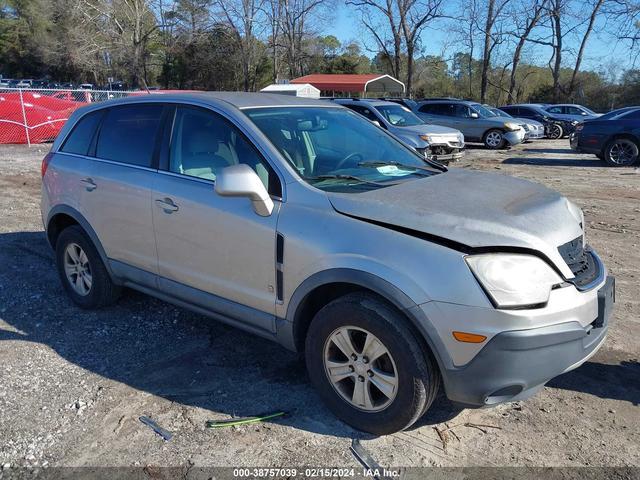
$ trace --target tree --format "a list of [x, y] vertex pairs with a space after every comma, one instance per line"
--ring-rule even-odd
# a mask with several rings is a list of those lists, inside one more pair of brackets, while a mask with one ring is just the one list
[[511, 64], [510, 80], [508, 92], [508, 100], [511, 102], [517, 102], [516, 87], [517, 72], [521, 59], [523, 49], [534, 29], [540, 22], [547, 6], [548, 0], [526, 0], [519, 4], [517, 8], [513, 10], [512, 15], [514, 28], [510, 34], [515, 37], [516, 41]]
[[495, 30], [498, 23], [505, 8], [508, 4], [510, 0], [487, 0], [487, 7], [484, 20], [484, 27], [482, 31], [484, 39], [481, 76], [480, 99], [481, 103], [486, 103], [489, 71], [491, 67], [491, 58], [494, 50], [497, 45], [502, 42], [503, 37], [503, 33], [501, 29]]
[[256, 33], [261, 34], [264, 29], [262, 26], [265, 22], [263, 17], [264, 13], [264, 4], [265, 0], [216, 0], [216, 4], [222, 13], [222, 16], [229, 25], [237, 42], [241, 60], [241, 68], [243, 76], [243, 87], [245, 92], [255, 88], [255, 82], [256, 74], [255, 70], [261, 48], [255, 37]]

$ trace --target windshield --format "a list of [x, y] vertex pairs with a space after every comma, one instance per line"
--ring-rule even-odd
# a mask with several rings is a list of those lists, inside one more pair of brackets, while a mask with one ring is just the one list
[[496, 115], [487, 108], [480, 104], [473, 104], [472, 103], [471, 108], [475, 110], [480, 116], [489, 118], [491, 117], [495, 117]]
[[413, 126], [423, 124], [424, 122], [407, 108], [400, 105], [384, 105], [382, 106], [376, 106], [375, 109], [382, 114], [383, 117], [392, 125], [401, 127], [408, 126]]
[[343, 108], [311, 107], [268, 107], [242, 110], [264, 134], [305, 181], [323, 190], [353, 192], [380, 188], [401, 182], [430, 176], [442, 170], [435, 165], [430, 164], [415, 152], [402, 144], [377, 126], [355, 113]]

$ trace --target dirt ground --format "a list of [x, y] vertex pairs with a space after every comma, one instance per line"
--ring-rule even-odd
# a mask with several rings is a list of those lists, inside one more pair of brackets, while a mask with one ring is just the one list
[[[585, 210], [588, 239], [617, 278], [617, 303], [607, 341], [598, 354], [580, 368], [553, 380], [534, 398], [489, 409], [460, 410], [441, 397], [419, 424], [410, 430], [381, 438], [364, 435], [339, 422], [324, 408], [308, 382], [300, 358], [277, 345], [129, 290], [116, 306], [97, 312], [81, 311], [63, 294], [40, 220], [40, 161], [49, 147], [1, 146], [0, 154], [0, 467], [22, 466], [170, 466], [186, 468], [205, 466], [285, 467], [290, 466], [359, 466], [348, 449], [355, 437], [381, 466], [640, 466], [640, 368], [639, 359], [640, 317], [640, 173], [637, 168], [610, 169], [594, 157], [570, 152], [567, 140], [543, 140], [495, 153], [472, 147], [457, 167], [486, 170], [532, 179], [561, 191]], [[206, 420], [250, 415], [278, 409], [291, 411], [290, 417], [256, 425], [213, 430], [204, 428]], [[148, 415], [175, 435], [167, 443], [137, 419], [141, 415]]]

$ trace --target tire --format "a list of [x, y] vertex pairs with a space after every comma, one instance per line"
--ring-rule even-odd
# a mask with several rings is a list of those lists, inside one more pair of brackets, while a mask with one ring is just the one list
[[619, 167], [630, 166], [638, 161], [639, 153], [639, 147], [634, 141], [628, 138], [615, 138], [606, 145], [604, 152], [604, 159], [607, 164], [613, 167]]
[[[389, 434], [408, 428], [424, 414], [433, 402], [440, 384], [440, 374], [432, 354], [422, 346], [406, 324], [406, 319], [394, 308], [376, 297], [365, 293], [352, 293], [339, 298], [324, 306], [315, 316], [309, 328], [305, 344], [305, 356], [308, 373], [312, 384], [329, 409], [341, 420], [357, 429], [377, 435]], [[350, 340], [347, 344], [353, 347], [357, 360], [347, 357], [334, 341], [344, 338], [345, 331]], [[370, 361], [364, 357], [367, 352], [373, 354], [374, 348], [365, 349], [365, 338], [373, 339], [370, 345], [378, 345], [377, 351], [386, 351]], [[327, 362], [335, 362], [334, 372], [343, 374], [345, 378], [335, 383], [329, 377]], [[369, 398], [356, 406], [353, 395], [358, 385], [362, 385], [362, 399]], [[391, 388], [385, 379], [395, 378], [395, 387]], [[376, 385], [385, 386], [386, 395]]]
[[564, 136], [564, 131], [561, 125], [553, 123], [551, 123], [548, 128], [547, 137], [551, 139], [560, 139]]
[[484, 137], [483, 142], [486, 148], [494, 150], [504, 148], [506, 141], [504, 138], [504, 134], [501, 130], [497, 129], [491, 129], [485, 133]]
[[58, 273], [63, 286], [72, 301], [82, 308], [93, 309], [104, 307], [115, 302], [120, 295], [121, 289], [113, 283], [93, 243], [81, 227], [76, 224], [63, 230], [58, 237], [56, 244], [56, 261]]

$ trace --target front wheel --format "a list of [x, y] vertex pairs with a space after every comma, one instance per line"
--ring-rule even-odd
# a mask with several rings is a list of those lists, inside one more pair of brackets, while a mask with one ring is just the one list
[[321, 309], [313, 319], [306, 338], [305, 349], [306, 363], [311, 382], [330, 410], [339, 418], [357, 429], [379, 435], [389, 434], [409, 427], [427, 410], [435, 398], [440, 382], [439, 372], [431, 354], [425, 350], [405, 323], [403, 316], [392, 307], [375, 297], [364, 293], [353, 293], [336, 299]]
[[626, 138], [619, 138], [613, 140], [606, 146], [604, 154], [604, 159], [609, 166], [620, 167], [633, 165], [638, 159], [639, 153], [639, 149], [637, 144], [631, 140]]
[[561, 125], [553, 123], [549, 125], [547, 134], [548, 138], [553, 139], [559, 139], [563, 137], [564, 131]]
[[486, 148], [493, 149], [498, 149], [503, 148], [506, 142], [504, 138], [504, 135], [502, 131], [495, 129], [488, 131], [485, 135], [484, 140], [484, 144]]

